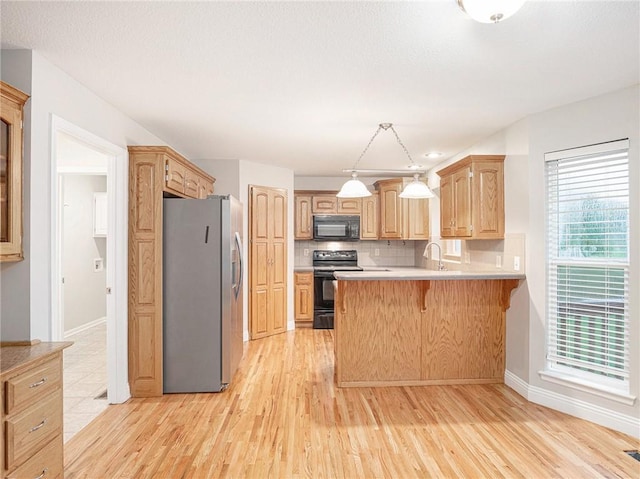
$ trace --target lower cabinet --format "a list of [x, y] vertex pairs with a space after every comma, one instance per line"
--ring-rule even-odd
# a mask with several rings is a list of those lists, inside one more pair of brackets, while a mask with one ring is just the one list
[[[2, 430], [2, 465], [0, 478], [63, 478], [63, 405], [62, 382], [62, 349], [72, 343], [42, 343], [36, 346], [14, 346], [2, 347]], [[10, 366], [15, 356], [26, 357], [30, 359], [23, 362], [17, 361], [17, 366], [5, 370], [5, 366]], [[44, 349], [48, 354], [38, 357], [38, 351]], [[56, 345], [52, 353], [48, 344]]]
[[313, 320], [313, 272], [294, 272], [295, 319], [296, 323], [306, 324], [305, 323], [311, 324]]

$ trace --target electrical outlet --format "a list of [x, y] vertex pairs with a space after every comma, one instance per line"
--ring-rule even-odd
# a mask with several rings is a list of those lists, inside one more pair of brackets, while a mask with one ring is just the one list
[[309, 249], [303, 249], [303, 256], [308, 257], [309, 255]]
[[519, 271], [520, 269], [520, 257], [518, 256], [514, 256], [514, 263], [513, 268], [515, 271]]
[[501, 255], [497, 255], [496, 258], [496, 268], [501, 268], [502, 266], [502, 257]]
[[466, 252], [464, 254], [464, 261], [466, 264], [470, 264], [471, 262], [470, 257], [470, 253]]
[[375, 248], [374, 251], [374, 256], [378, 256], [380, 255], [380, 251], [379, 248]]

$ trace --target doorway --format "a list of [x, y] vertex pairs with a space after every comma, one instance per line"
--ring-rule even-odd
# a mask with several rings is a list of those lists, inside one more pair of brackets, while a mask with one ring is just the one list
[[[126, 150], [110, 143], [58, 117], [53, 116], [51, 131], [51, 165], [52, 177], [51, 188], [52, 228], [51, 301], [51, 328], [53, 341], [65, 340], [65, 295], [63, 267], [64, 230], [63, 226], [64, 178], [100, 176], [107, 188], [100, 192], [104, 194], [101, 212], [107, 219], [103, 239], [96, 242], [95, 257], [89, 259], [90, 266], [104, 272], [105, 284], [103, 291], [105, 304], [104, 328], [106, 337], [105, 353], [106, 371], [106, 395], [108, 403], [122, 403], [130, 397], [127, 370], [127, 184], [128, 159]], [[90, 207], [93, 213], [93, 201]]]

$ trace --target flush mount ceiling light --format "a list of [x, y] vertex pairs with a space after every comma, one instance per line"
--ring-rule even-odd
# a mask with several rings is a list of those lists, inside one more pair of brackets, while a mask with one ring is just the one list
[[342, 171], [352, 173], [352, 178], [346, 182], [336, 196], [342, 198], [357, 198], [370, 196], [371, 192], [367, 188], [357, 177], [357, 173], [363, 173], [398, 174], [402, 175], [407, 173], [407, 170], [365, 170], [357, 169], [357, 166], [381, 130], [385, 131], [390, 129], [394, 134], [398, 143], [402, 148], [406, 154], [410, 162], [408, 169], [414, 175], [414, 180], [406, 185], [406, 186], [399, 196], [402, 198], [413, 198], [417, 199], [430, 198], [434, 196], [426, 184], [419, 179], [421, 173], [424, 174], [423, 167], [415, 163], [411, 157], [407, 149], [400, 139], [396, 131], [393, 127], [392, 123], [381, 123], [376, 131], [351, 169]]
[[508, 18], [517, 12], [524, 4], [525, 0], [457, 0], [458, 6], [473, 19], [479, 22], [486, 23], [497, 23]]

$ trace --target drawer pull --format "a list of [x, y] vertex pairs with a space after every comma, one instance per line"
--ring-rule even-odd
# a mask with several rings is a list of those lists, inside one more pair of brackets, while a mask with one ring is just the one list
[[39, 381], [30, 385], [29, 388], [34, 388], [39, 386], [43, 384], [48, 380], [46, 379], [48, 378], [44, 377]]
[[31, 433], [36, 431], [43, 427], [45, 425], [46, 421], [46, 419], [43, 419], [41, 423], [31, 428], [29, 432]]
[[46, 475], [49, 469], [45, 468], [40, 475], [34, 478], [35, 479], [43, 479]]

